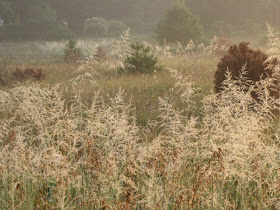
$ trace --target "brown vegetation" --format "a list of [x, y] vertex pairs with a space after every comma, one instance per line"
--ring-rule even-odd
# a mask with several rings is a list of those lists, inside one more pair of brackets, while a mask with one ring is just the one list
[[23, 69], [19, 68], [16, 68], [14, 72], [14, 74], [15, 78], [20, 79], [28, 79], [32, 78], [38, 80], [44, 79], [46, 76], [42, 69], [37, 69], [30, 67], [28, 68]]
[[9, 60], [7, 59], [3, 59], [5, 60], [0, 60], [0, 83], [4, 83], [2, 79], [2, 74], [3, 72], [6, 68], [8, 64]]
[[[220, 92], [224, 89], [223, 87], [223, 83], [226, 78], [226, 72], [229, 71], [234, 79], [240, 76], [242, 68], [246, 65], [246, 77], [253, 82], [259, 81], [268, 77], [274, 77], [274, 82], [275, 87], [278, 87], [278, 81], [275, 77], [273, 73], [273, 69], [270, 68], [270, 64], [277, 65], [277, 59], [272, 60], [271, 63], [266, 62], [269, 56], [259, 50], [254, 50], [249, 47], [249, 42], [242, 42], [238, 45], [234, 45], [230, 47], [227, 54], [223, 57], [221, 59], [217, 67], [215, 74], [215, 90], [218, 94]], [[279, 93], [278, 88], [270, 88], [271, 96], [278, 97]], [[252, 98], [257, 99], [258, 97], [255, 92], [252, 92]], [[250, 83], [246, 86], [250, 87]]]
[[95, 57], [96, 57], [98, 61], [105, 60], [107, 59], [107, 53], [104, 47], [100, 46], [99, 46], [95, 55]]

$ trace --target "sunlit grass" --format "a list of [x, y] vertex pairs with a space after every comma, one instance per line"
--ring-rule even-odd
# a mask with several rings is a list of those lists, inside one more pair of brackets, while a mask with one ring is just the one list
[[[30, 66], [43, 69], [46, 79], [37, 81], [14, 81], [0, 89], [0, 209], [276, 209], [280, 208], [279, 201], [279, 127], [271, 116], [277, 99], [269, 97], [266, 91], [259, 93], [264, 104], [255, 104], [249, 94], [241, 91], [241, 87], [229, 77], [224, 92], [219, 96], [213, 93], [214, 73], [220, 56], [206, 53], [189, 53], [184, 55], [160, 56], [158, 65], [163, 66], [162, 70], [145, 74], [133, 74], [121, 73], [117, 71], [119, 63], [109, 60], [93, 64], [93, 85], [85, 81], [74, 83], [72, 79], [76, 77], [80, 63], [67, 64], [60, 61], [61, 57], [55, 56], [56, 61], [46, 59], [46, 63], [35, 62], [38, 58], [11, 62], [7, 68], [10, 73], [18, 66], [25, 67]], [[266, 90], [269, 83], [263, 82], [260, 89]]]

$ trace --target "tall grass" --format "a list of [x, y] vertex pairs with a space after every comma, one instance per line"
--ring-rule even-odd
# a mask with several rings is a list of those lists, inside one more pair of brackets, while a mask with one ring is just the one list
[[[78, 75], [95, 77], [96, 69], [84, 64], [83, 68], [64, 79], [74, 87], [68, 92], [71, 103], [65, 99], [64, 86], [45, 87], [38, 84], [25, 84], [0, 90], [0, 209], [280, 209], [280, 186], [279, 110], [279, 98], [270, 97], [270, 91], [274, 76], [255, 83], [246, 79], [246, 68], [242, 69], [238, 79], [232, 77], [228, 71], [224, 85], [224, 90], [217, 95], [210, 92], [201, 95], [201, 86], [196, 86], [191, 77], [185, 77], [183, 72], [175, 68], [177, 64], [171, 63], [171, 57], [163, 61], [171, 69], [159, 73], [175, 80], [174, 90], [183, 105], [180, 110], [172, 98], [163, 97], [159, 99], [159, 119], [149, 122], [145, 128], [137, 124], [137, 107], [127, 101], [125, 91], [121, 88], [110, 98], [105, 98], [101, 88], [88, 95], [91, 103], [86, 103], [82, 98], [87, 86], [83, 86], [88, 80]], [[251, 96], [251, 92], [258, 93], [258, 103]], [[179, 62], [185, 62], [186, 58], [180, 57], [173, 57]], [[139, 86], [143, 86], [145, 76], [138, 76], [142, 82]], [[132, 81], [126, 75], [119, 80]], [[157, 79], [157, 73], [147, 78]], [[276, 75], [278, 75], [278, 68], [274, 66]], [[198, 107], [197, 98], [201, 101]], [[103, 82], [97, 80], [98, 85]]]
[[[161, 98], [160, 119], [155, 125], [162, 131], [151, 139], [147, 138], [148, 134], [142, 135], [144, 131], [136, 125], [135, 113], [131, 105], [124, 102], [123, 91], [119, 92], [107, 105], [98, 93], [92, 98], [92, 107], [85, 106], [78, 97], [74, 98], [71, 107], [67, 107], [58, 88], [42, 88], [36, 85], [16, 87], [6, 91], [2, 90], [0, 95], [1, 113], [0, 170], [1, 196], [0, 205], [1, 209], [32, 209], [39, 208], [80, 209], [103, 208], [176, 208], [275, 208], [279, 208], [279, 129], [275, 121], [275, 110], [279, 109], [279, 99], [270, 98], [267, 89], [270, 85], [269, 80], [260, 81], [251, 91], [258, 87], [261, 103], [256, 103], [249, 93], [241, 91], [246, 87], [246, 71], [243, 71], [238, 81], [232, 80], [229, 74], [225, 83], [226, 87], [222, 93], [206, 96], [203, 101], [203, 117], [185, 115], [185, 111], [173, 109], [173, 103]], [[177, 86], [181, 86], [182, 100], [187, 104], [186, 109], [192, 109], [192, 98], [196, 91], [193, 86], [184, 79], [182, 87], [179, 74], [173, 70], [173, 76], [178, 78]]]

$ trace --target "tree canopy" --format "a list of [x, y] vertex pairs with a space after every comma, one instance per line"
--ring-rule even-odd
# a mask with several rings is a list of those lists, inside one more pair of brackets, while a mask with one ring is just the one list
[[160, 41], [163, 42], [164, 40], [168, 42], [176, 42], [178, 41], [182, 43], [187, 43], [191, 40], [197, 42], [201, 42], [202, 40], [202, 28], [199, 23], [198, 19], [192, 15], [191, 11], [187, 8], [186, 8], [184, 4], [176, 4], [169, 10], [168, 11], [165, 17], [159, 23], [156, 32]]
[[[97, 0], [0, 0], [0, 18], [4, 19], [6, 24], [22, 24], [38, 22], [67, 22], [70, 29], [77, 34], [82, 33], [83, 24], [86, 19], [94, 17], [100, 17], [108, 19], [120, 20], [137, 32], [151, 32], [155, 31], [157, 24], [164, 16], [167, 10], [171, 8], [175, 0]], [[276, 27], [280, 27], [280, 0], [197, 0], [183, 0], [194, 15], [199, 17], [205, 32], [215, 32], [220, 28], [225, 30], [233, 28], [238, 28], [250, 30], [259, 28], [261, 24], [265, 27], [265, 23], [268, 22]]]

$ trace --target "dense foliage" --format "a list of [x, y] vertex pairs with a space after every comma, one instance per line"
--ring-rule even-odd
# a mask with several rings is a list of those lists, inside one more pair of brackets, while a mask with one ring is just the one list
[[124, 67], [122, 70], [132, 73], [140, 72], [141, 73], [149, 73], [160, 68], [156, 66], [156, 65], [158, 61], [156, 57], [154, 55], [150, 54], [150, 48], [148, 45], [147, 47], [143, 44], [136, 42], [137, 43], [132, 43], [131, 46], [133, 52], [128, 56], [127, 57], [124, 62]]
[[84, 25], [84, 26], [83, 30], [85, 34], [93, 36], [106, 36], [109, 30], [109, 25], [107, 21], [104, 18], [100, 17], [93, 17], [85, 20]]
[[191, 40], [196, 41], [201, 41], [202, 33], [202, 29], [199, 23], [197, 18], [194, 17], [189, 9], [182, 5], [176, 5], [168, 11], [165, 18], [158, 24], [157, 32], [158, 38], [161, 41], [165, 40], [168, 42], [176, 42], [178, 41], [183, 43], [187, 43]]
[[0, 62], [0, 84], [4, 84], [5, 82], [4, 83], [2, 76], [3, 78], [3, 74], [5, 74], [5, 70], [8, 64], [8, 59], [1, 59]]
[[111, 36], [120, 36], [124, 30], [127, 30], [125, 29], [129, 28], [124, 22], [117, 20], [109, 20], [107, 21], [109, 25], [109, 30], [108, 35]]
[[59, 21], [56, 14], [56, 11], [50, 7], [50, 6], [47, 2], [40, 0], [41, 1], [30, 0], [32, 1], [20, 0], [8, 1], [4, 0], [4, 1], [0, 3], [0, 14], [3, 14], [2, 18], [5, 19], [4, 26], [0, 28], [0, 39], [5, 40], [52, 40], [56, 39], [69, 38], [73, 36], [72, 32], [69, 29], [63, 22]]
[[[246, 72], [245, 76], [253, 82], [257, 82], [265, 78], [273, 76], [273, 69], [269, 68], [270, 64], [276, 65], [278, 60], [274, 60], [270, 63], [266, 62], [269, 56], [259, 50], [254, 50], [249, 48], [249, 43], [243, 42], [238, 45], [234, 45], [230, 47], [227, 54], [222, 58], [217, 67], [217, 71], [215, 73], [215, 90], [217, 93], [223, 91], [225, 87], [224, 82], [226, 79], [227, 72], [230, 72], [231, 76], [236, 80], [241, 74], [243, 68]], [[276, 97], [279, 95], [277, 90], [271, 90], [271, 94]], [[258, 96], [256, 92], [252, 91], [252, 96], [256, 99], [258, 99]], [[278, 89], [278, 81], [277, 79], [274, 80], [274, 84]], [[246, 92], [252, 86], [250, 82], [247, 85]]]
[[[69, 29], [76, 34], [82, 34], [84, 21], [93, 16], [102, 17], [107, 20], [111, 19], [121, 21], [136, 32], [152, 33], [156, 28], [158, 21], [163, 18], [167, 9], [171, 7], [174, 1], [166, 0], [117, 0], [108, 0], [104, 1], [96, 0], [50, 0], [46, 1], [42, 0], [0, 0], [0, 17], [5, 20], [6, 30], [0, 29], [1, 39], [30, 39], [31, 36], [34, 39], [54, 39], [67, 38], [71, 35]], [[241, 1], [231, 0], [226, 1], [222, 0], [213, 0], [209, 1], [201, 0], [187, 0], [186, 7], [190, 8], [193, 14], [200, 17], [200, 21], [207, 33], [212, 35], [221, 30], [231, 33], [236, 33], [245, 32], [251, 34], [258, 34], [264, 32], [265, 23], [267, 22], [279, 27], [280, 25], [280, 9], [277, 5], [279, 4], [279, 0], [257, 0], [252, 3], [252, 0], [245, 0]], [[17, 34], [27, 34], [20, 36]], [[42, 31], [41, 35], [38, 31]]]
[[19, 80], [33, 79], [37, 80], [41, 80], [45, 78], [46, 76], [46, 75], [41, 68], [37, 69], [36, 69], [32, 67], [29, 67], [24, 69], [18, 68], [16, 68], [14, 72], [14, 77]]
[[72, 40], [70, 40], [66, 46], [64, 50], [64, 56], [63, 60], [68, 63], [72, 63], [76, 62], [81, 59], [82, 55], [82, 53], [80, 49], [76, 47], [76, 41]]
[[199, 15], [205, 29], [209, 32], [215, 33], [219, 30], [223, 30], [229, 32], [235, 32], [239, 33], [243, 31], [251, 34], [265, 32], [265, 22], [270, 23], [278, 27], [280, 26], [280, 13], [279, 0], [254, 0], [256, 1], [248, 0], [213, 0], [209, 1], [201, 0], [188, 0], [188, 4], [187, 6], [191, 8], [194, 13]]
[[[174, 2], [170, 0], [118, 0], [120, 1], [112, 0], [101, 1], [99, 0], [69, 0], [66, 2], [63, 0], [51, 0], [53, 8], [57, 10], [58, 16], [69, 21], [70, 27], [74, 30], [78, 32], [82, 24], [85, 19], [94, 15], [112, 19], [120, 19], [127, 23], [133, 30], [142, 31], [146, 30], [153, 31], [158, 21], [164, 16], [166, 9], [170, 8]], [[254, 1], [250, 0], [226, 0], [213, 0], [209, 1], [205, 0], [186, 0], [186, 6], [192, 10], [194, 14], [200, 16], [200, 20], [206, 32], [210, 31], [214, 33], [221, 29], [228, 32], [237, 29], [249, 31], [251, 33], [262, 30], [261, 24], [263, 25], [267, 22], [280, 27], [280, 9], [277, 5], [279, 4], [279, 0], [258, 0]]]

